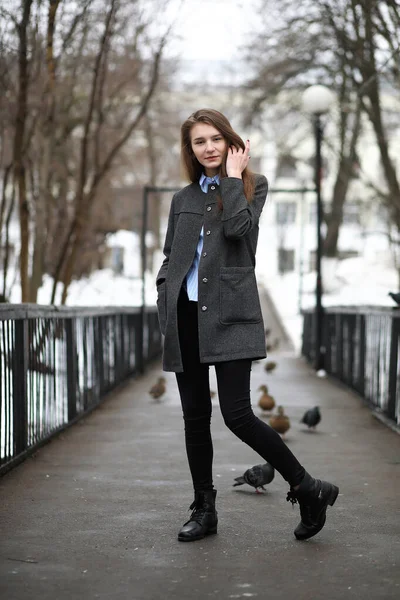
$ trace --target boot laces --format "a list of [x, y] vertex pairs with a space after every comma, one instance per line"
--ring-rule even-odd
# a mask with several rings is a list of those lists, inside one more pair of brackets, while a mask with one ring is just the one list
[[287, 494], [286, 500], [292, 502], [292, 509], [297, 502], [300, 508], [300, 513], [302, 521], [307, 522], [312, 520], [312, 507], [310, 503], [305, 502], [298, 499], [294, 490], [290, 490]]
[[287, 494], [286, 500], [291, 502], [292, 504], [292, 508], [294, 508], [294, 503], [295, 505], [298, 501], [294, 490], [290, 490]]
[[203, 506], [197, 507], [196, 505], [196, 501], [195, 499], [191, 505], [190, 504], [189, 510], [193, 511], [188, 522], [193, 521], [197, 522], [200, 526], [202, 523], [202, 519], [207, 511], [205, 507]]

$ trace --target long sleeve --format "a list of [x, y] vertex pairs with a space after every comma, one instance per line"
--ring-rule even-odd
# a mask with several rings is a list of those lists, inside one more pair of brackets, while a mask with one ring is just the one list
[[268, 192], [268, 182], [265, 176], [257, 176], [256, 186], [253, 200], [249, 203], [244, 194], [243, 183], [242, 179], [230, 177], [221, 179], [220, 189], [223, 203], [223, 214], [222, 219], [225, 237], [232, 239], [238, 239], [249, 233], [258, 223]]
[[168, 268], [169, 258], [171, 250], [173, 240], [174, 236], [174, 204], [175, 194], [172, 199], [169, 215], [167, 229], [163, 251], [165, 257], [156, 278], [156, 284], [157, 286], [165, 280]]

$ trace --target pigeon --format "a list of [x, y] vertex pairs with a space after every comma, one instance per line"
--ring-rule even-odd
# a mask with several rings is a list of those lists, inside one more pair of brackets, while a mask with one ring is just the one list
[[234, 487], [241, 485], [245, 483], [255, 488], [256, 493], [260, 493], [258, 490], [259, 487], [265, 491], [264, 485], [271, 483], [274, 478], [275, 474], [275, 469], [268, 463], [260, 464], [247, 469], [243, 475], [234, 479], [236, 483], [233, 484]]
[[318, 406], [315, 406], [315, 407], [306, 411], [302, 418], [300, 422], [305, 424], [310, 428], [315, 428], [317, 424], [321, 421], [321, 416], [320, 411]]
[[265, 330], [265, 335], [267, 339], [271, 333], [271, 329], [267, 328]]
[[216, 392], [214, 390], [210, 390], [210, 397], [213, 398], [216, 396]]
[[284, 414], [284, 410], [282, 406], [278, 406], [277, 410], [277, 414], [273, 414], [270, 418], [269, 423], [272, 429], [283, 436], [290, 427], [290, 421], [288, 416]]
[[274, 396], [269, 395], [268, 392], [268, 387], [265, 385], [261, 385], [258, 389], [258, 390], [263, 392], [259, 399], [258, 404], [259, 407], [264, 411], [268, 411], [272, 410], [275, 406], [275, 401], [273, 397]]
[[273, 361], [267, 361], [264, 368], [267, 373], [272, 373], [273, 370], [277, 367], [277, 363]]
[[151, 389], [149, 390], [149, 394], [155, 399], [159, 399], [165, 393], [166, 389], [165, 381], [166, 381], [164, 377], [159, 377], [157, 383], [153, 385]]
[[400, 305], [400, 292], [396, 293], [390, 292], [387, 294], [394, 300], [397, 305]]

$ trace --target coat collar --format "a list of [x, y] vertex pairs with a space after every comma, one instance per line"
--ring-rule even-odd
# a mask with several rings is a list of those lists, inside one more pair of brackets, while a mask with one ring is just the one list
[[199, 184], [201, 188], [204, 193], [207, 193], [209, 185], [214, 184], [219, 185], [220, 183], [220, 175], [218, 174], [211, 178], [211, 177], [206, 176], [204, 172], [203, 172], [199, 180]]

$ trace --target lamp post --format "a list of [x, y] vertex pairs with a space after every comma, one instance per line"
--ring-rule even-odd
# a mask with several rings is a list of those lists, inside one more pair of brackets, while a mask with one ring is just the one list
[[317, 237], [316, 260], [316, 294], [315, 317], [315, 368], [317, 372], [324, 369], [324, 349], [322, 348], [323, 328], [322, 285], [321, 259], [322, 257], [322, 240], [321, 236], [322, 214], [321, 182], [322, 168], [322, 156], [321, 152], [323, 133], [323, 126], [321, 118], [323, 114], [327, 113], [334, 99], [333, 93], [326, 87], [322, 85], [313, 85], [305, 90], [302, 97], [302, 105], [305, 112], [312, 115], [314, 127], [315, 145], [315, 184], [317, 211]]

